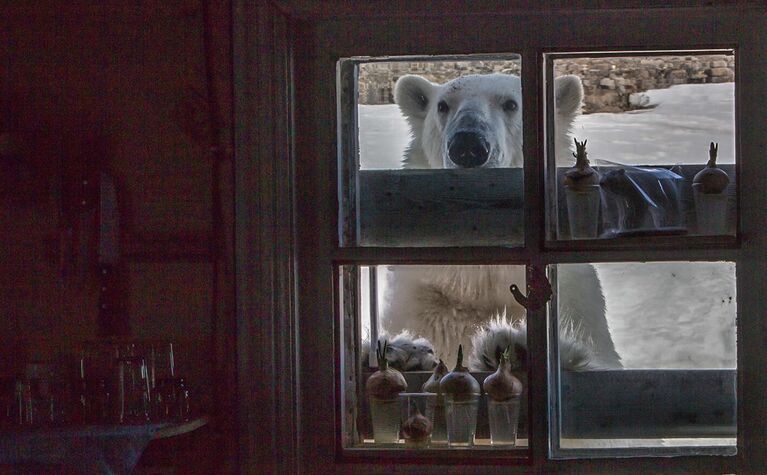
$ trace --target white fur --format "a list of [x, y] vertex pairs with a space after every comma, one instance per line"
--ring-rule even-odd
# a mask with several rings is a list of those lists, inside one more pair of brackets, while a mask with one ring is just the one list
[[[410, 332], [405, 330], [396, 335], [383, 334], [378, 337], [379, 342], [382, 348], [385, 341], [388, 342], [385, 356], [389, 363], [392, 367], [401, 371], [426, 371], [431, 370], [437, 365], [438, 361], [433, 352], [433, 345], [427, 339], [415, 336]], [[370, 341], [367, 339], [362, 342], [362, 360], [366, 367], [369, 363]]]
[[[511, 367], [516, 370], [522, 370], [526, 362], [526, 355], [527, 347], [526, 343], [527, 331], [525, 319], [515, 322], [509, 321], [503, 313], [495, 317], [471, 337], [472, 351], [469, 357], [469, 368], [473, 371], [492, 371], [498, 367], [498, 355], [508, 347], [512, 347], [514, 356]], [[559, 349], [561, 364], [565, 369], [578, 371], [610, 368], [610, 365], [605, 364], [597, 357], [592, 349], [583, 342], [583, 336], [578, 329], [569, 326], [561, 327], [561, 336]]]
[[[458, 345], [462, 344], [467, 355], [472, 353], [472, 335], [485, 329], [488, 345], [492, 346], [494, 327], [485, 327], [495, 315], [504, 314], [513, 325], [524, 321], [525, 312], [508, 290], [511, 283], [525, 289], [524, 266], [476, 266], [393, 266], [389, 268], [388, 288], [382, 320], [384, 330], [393, 335], [406, 329], [433, 342], [436, 355], [450, 366], [456, 360]], [[445, 151], [452, 119], [461, 111], [469, 111], [483, 125], [493, 156], [484, 167], [522, 166], [521, 87], [519, 77], [494, 74], [465, 76], [439, 86], [417, 76], [403, 76], [395, 87], [395, 99], [409, 123], [413, 137], [403, 162], [404, 168], [440, 168], [451, 167]], [[567, 265], [559, 267], [559, 284], [565, 291], [560, 294], [560, 332], [564, 340], [563, 363], [569, 357], [574, 367], [621, 367], [605, 318], [605, 303], [596, 271], [589, 265]], [[574, 76], [561, 76], [555, 82], [556, 138], [557, 163], [572, 163], [569, 131], [573, 120], [580, 111], [583, 93], [580, 79]], [[514, 112], [504, 111], [502, 104], [511, 97], [520, 107]], [[445, 100], [451, 113], [437, 113], [438, 102]]]
[[[471, 113], [480, 122], [487, 125], [489, 133], [486, 137], [492, 146], [493, 156], [483, 167], [521, 167], [523, 163], [522, 142], [522, 99], [521, 82], [518, 76], [503, 74], [461, 76], [440, 86], [419, 76], [405, 75], [397, 81], [394, 91], [394, 97], [411, 129], [412, 140], [403, 159], [403, 168], [455, 168], [454, 164], [447, 158], [446, 149], [449, 129], [462, 114]], [[568, 134], [574, 119], [581, 111], [583, 91], [581, 81], [577, 76], [567, 75], [555, 78], [555, 114], [558, 133], [555, 137], [558, 164], [565, 165], [574, 162], [570, 152], [571, 140]], [[502, 104], [510, 98], [519, 106], [515, 112], [503, 111]], [[445, 101], [451, 111], [446, 114], [439, 114], [438, 107], [439, 101]]]
[[[426, 338], [434, 345], [435, 354], [450, 366], [456, 361], [458, 344], [463, 344], [465, 354], [470, 355], [473, 348], [472, 335], [482, 330], [496, 315], [504, 314], [511, 325], [524, 323], [525, 311], [514, 299], [508, 288], [514, 282], [519, 288], [525, 289], [525, 270], [523, 266], [486, 266], [391, 266], [387, 275], [388, 288], [382, 322], [384, 329], [393, 334], [406, 330]], [[566, 350], [561, 350], [563, 364], [568, 357], [574, 362], [588, 357], [589, 363], [569, 364], [565, 367], [621, 367], [620, 359], [615, 350], [605, 317], [604, 298], [595, 269], [591, 265], [573, 264], [558, 267], [560, 288], [567, 289], [560, 297], [560, 333]], [[586, 348], [590, 356], [576, 355], [581, 346]], [[486, 357], [495, 359], [494, 351]]]
[[554, 106], [555, 114], [555, 142], [556, 164], [560, 166], [567, 166], [575, 163], [575, 159], [571, 152], [572, 141], [571, 134], [572, 126], [576, 117], [580, 114], [583, 101], [583, 88], [580, 77], [573, 75], [565, 75], [555, 78], [554, 85], [555, 102]]

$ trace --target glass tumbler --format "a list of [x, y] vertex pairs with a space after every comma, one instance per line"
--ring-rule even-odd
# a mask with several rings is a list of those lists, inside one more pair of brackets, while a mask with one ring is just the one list
[[151, 398], [147, 365], [144, 358], [140, 356], [127, 356], [118, 358], [116, 362], [117, 370], [117, 402], [118, 422], [126, 424], [142, 424], [150, 421], [149, 415]]
[[569, 186], [565, 186], [567, 208], [568, 212], [568, 221], [570, 228], [571, 239], [588, 239], [598, 237], [599, 221], [599, 213], [601, 204], [600, 185], [583, 186], [577, 189]]
[[458, 447], [472, 446], [474, 443], [474, 438], [476, 427], [479, 398], [478, 394], [459, 395], [447, 394], [445, 397], [445, 410], [447, 426], [447, 437], [449, 446]]
[[[428, 401], [432, 394], [426, 393], [401, 393], [402, 402], [401, 407], [401, 434], [405, 441], [406, 446], [415, 447], [425, 447], [429, 445], [433, 428], [433, 424], [426, 414]], [[432, 428], [428, 433], [424, 434], [425, 426], [414, 417], [419, 416], [428, 419], [431, 424]]]
[[176, 346], [173, 342], [154, 342], [149, 345], [147, 353], [150, 381], [150, 385], [154, 390], [159, 386], [161, 381], [178, 377], [178, 372], [176, 366]]
[[518, 397], [502, 401], [488, 400], [488, 418], [490, 433], [491, 445], [496, 446], [515, 446], [517, 434], [520, 403], [520, 398]]
[[705, 235], [719, 235], [727, 233], [727, 223], [728, 197], [725, 193], [710, 194], [706, 194], [699, 191], [699, 184], [692, 184], [695, 207], [698, 233]]
[[399, 397], [391, 399], [381, 399], [370, 397], [369, 401], [371, 413], [373, 433], [375, 443], [380, 444], [392, 444], [399, 442], [399, 435], [401, 416], [401, 401]]
[[444, 395], [440, 394], [429, 394], [427, 400], [425, 416], [430, 419], [432, 426], [431, 444], [447, 444], [447, 434], [445, 410], [445, 402]]
[[177, 365], [177, 345], [171, 342], [152, 342], [148, 350], [148, 362], [151, 394], [152, 398], [152, 418], [159, 420], [188, 420], [189, 416], [188, 403], [188, 391], [185, 380], [180, 375]]

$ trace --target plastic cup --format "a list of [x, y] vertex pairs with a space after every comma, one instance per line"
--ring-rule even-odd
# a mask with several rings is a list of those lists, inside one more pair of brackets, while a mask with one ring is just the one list
[[474, 445], [474, 437], [476, 429], [479, 395], [461, 395], [457, 397], [448, 393], [445, 397], [445, 408], [448, 445], [452, 447], [465, 447]]
[[428, 418], [427, 411], [428, 401], [432, 395], [428, 393], [401, 393], [400, 396], [403, 402], [401, 408], [402, 412], [401, 419], [402, 425], [401, 429], [402, 435], [405, 440], [405, 446], [413, 448], [422, 448], [429, 445], [431, 438], [431, 433], [425, 437], [418, 439], [407, 439], [405, 424], [410, 418], [419, 414]]
[[445, 410], [445, 404], [444, 395], [430, 394], [427, 400], [426, 412], [425, 414], [427, 418], [429, 418], [432, 424], [431, 445], [447, 444], [447, 432]]
[[369, 401], [371, 414], [374, 441], [378, 444], [392, 444], [399, 442], [399, 435], [401, 415], [401, 404], [399, 398], [389, 399], [379, 399], [370, 397]]
[[599, 229], [599, 212], [601, 204], [600, 185], [591, 185], [578, 188], [565, 186], [570, 234], [572, 239], [588, 239], [597, 237]]
[[488, 400], [488, 418], [490, 433], [491, 445], [496, 446], [515, 446], [517, 434], [520, 403], [520, 398], [513, 398], [503, 401]]
[[709, 194], [703, 193], [699, 191], [699, 184], [693, 184], [693, 190], [696, 212], [697, 228], [698, 234], [707, 235], [721, 235], [727, 233], [727, 221], [728, 199], [727, 195], [723, 193]]

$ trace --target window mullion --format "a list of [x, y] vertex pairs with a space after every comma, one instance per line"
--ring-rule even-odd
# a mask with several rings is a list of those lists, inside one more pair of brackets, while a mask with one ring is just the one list
[[[524, 211], [525, 249], [529, 257], [529, 265], [541, 266], [542, 234], [545, 201], [544, 198], [544, 184], [541, 179], [544, 170], [542, 138], [543, 122], [545, 115], [542, 110], [543, 102], [542, 71], [542, 55], [534, 48], [526, 48], [522, 52], [523, 130], [524, 170], [524, 195], [526, 199], [526, 207]], [[549, 439], [548, 426], [548, 395], [547, 362], [548, 346], [546, 312], [545, 308], [534, 311], [528, 311], [527, 323], [529, 357], [528, 420], [530, 425], [529, 442], [534, 463], [539, 464], [545, 463], [548, 452]]]

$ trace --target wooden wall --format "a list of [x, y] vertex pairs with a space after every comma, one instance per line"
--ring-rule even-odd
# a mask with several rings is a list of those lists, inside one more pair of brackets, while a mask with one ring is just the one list
[[[97, 274], [97, 228], [94, 213], [68, 205], [87, 191], [77, 185], [106, 171], [116, 182], [121, 224], [121, 263], [126, 290], [123, 294], [133, 337], [173, 339], [180, 345], [181, 368], [189, 377], [195, 399], [207, 412], [226, 411], [233, 368], [232, 224], [230, 2], [150, 1], [138, 2], [1, 2], [0, 12], [0, 136], [12, 143], [0, 149], [0, 341], [0, 376], [13, 374], [27, 357], [50, 358], [78, 341], [96, 338], [99, 289]], [[225, 396], [216, 396], [213, 386], [224, 391]]]

